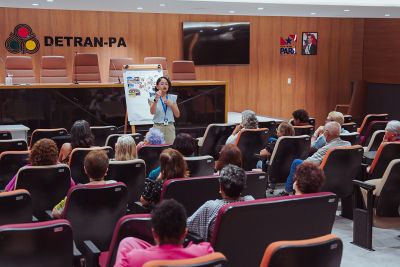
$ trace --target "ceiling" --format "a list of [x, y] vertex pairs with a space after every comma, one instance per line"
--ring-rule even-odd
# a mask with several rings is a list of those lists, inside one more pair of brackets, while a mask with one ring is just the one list
[[138, 0], [0, 0], [0, 7], [48, 9], [85, 10], [130, 12], [151, 13], [174, 13], [197, 14], [213, 14], [224, 15], [279, 16], [332, 17], [365, 18], [400, 18], [400, 0], [383, 0], [379, 1], [365, 0], [139, 0]]

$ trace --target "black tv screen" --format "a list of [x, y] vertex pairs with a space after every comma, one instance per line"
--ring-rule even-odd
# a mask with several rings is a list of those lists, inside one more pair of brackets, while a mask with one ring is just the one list
[[250, 22], [232, 22], [228, 23], [220, 22], [183, 22], [183, 56], [184, 60], [190, 60], [194, 61], [195, 65], [217, 65], [240, 64], [249, 64], [250, 44]]

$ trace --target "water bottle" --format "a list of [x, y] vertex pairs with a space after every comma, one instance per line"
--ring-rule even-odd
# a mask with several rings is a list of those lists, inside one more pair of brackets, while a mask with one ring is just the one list
[[13, 85], [13, 75], [11, 74], [7, 74], [7, 76], [5, 78], [5, 85]]

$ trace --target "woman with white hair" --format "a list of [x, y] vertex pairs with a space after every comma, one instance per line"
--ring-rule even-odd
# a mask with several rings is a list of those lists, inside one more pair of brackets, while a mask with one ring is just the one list
[[136, 145], [135, 140], [129, 135], [123, 135], [119, 137], [115, 146], [115, 160], [120, 161], [133, 160], [137, 158]]
[[385, 129], [385, 134], [383, 140], [385, 142], [400, 142], [400, 121], [394, 120], [393, 120], [389, 122], [388, 123]]
[[[315, 151], [322, 147], [326, 145], [327, 143], [323, 134], [324, 132], [324, 126], [320, 126], [314, 133], [311, 139], [311, 146], [314, 150]], [[341, 127], [345, 123], [344, 122], [344, 116], [341, 112], [333, 111], [329, 113], [327, 117], [326, 122], [330, 122], [334, 121], [339, 123]], [[340, 134], [347, 134], [350, 132], [342, 128], [340, 130]]]
[[257, 129], [258, 127], [258, 122], [255, 111], [249, 110], [244, 110], [242, 113], [242, 122], [238, 125], [237, 125], [232, 133], [228, 138], [226, 142], [226, 144], [234, 144], [238, 136], [238, 133], [243, 129]]

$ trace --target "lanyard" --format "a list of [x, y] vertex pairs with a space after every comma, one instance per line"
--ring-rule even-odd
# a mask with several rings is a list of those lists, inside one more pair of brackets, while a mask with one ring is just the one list
[[[164, 120], [166, 120], [166, 115], [168, 107], [164, 102], [162, 99], [162, 97], [160, 97], [161, 103], [164, 111], [165, 117], [164, 115]], [[166, 100], [168, 100], [168, 93], [166, 96]]]

